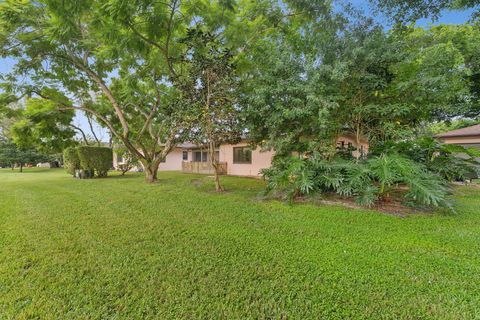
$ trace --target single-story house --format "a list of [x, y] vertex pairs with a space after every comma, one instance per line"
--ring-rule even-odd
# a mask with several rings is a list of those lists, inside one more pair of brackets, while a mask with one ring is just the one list
[[[274, 154], [274, 150], [262, 150], [259, 146], [252, 150], [247, 140], [243, 140], [236, 144], [228, 144], [220, 145], [216, 151], [219, 161], [221, 174], [240, 176], [246, 176], [259, 177], [261, 174], [261, 170], [270, 167]], [[159, 171], [181, 171], [189, 173], [213, 174], [213, 169], [209, 162], [208, 149], [191, 143], [185, 143], [179, 145], [169, 153], [159, 167]], [[356, 143], [354, 137], [348, 136], [341, 136], [337, 138], [337, 148], [356, 148]], [[368, 143], [365, 139], [361, 139], [360, 152], [364, 154], [368, 153]], [[123, 159], [119, 158], [114, 154], [113, 164], [115, 168], [122, 163]], [[360, 156], [359, 152], [353, 151], [353, 156]]]
[[455, 144], [460, 145], [466, 147], [480, 147], [480, 124], [460, 129], [458, 129], [446, 132], [447, 133], [437, 134], [435, 137], [440, 141], [446, 144]]

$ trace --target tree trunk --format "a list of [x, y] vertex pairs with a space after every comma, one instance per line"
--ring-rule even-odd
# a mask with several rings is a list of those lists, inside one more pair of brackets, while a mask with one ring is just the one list
[[214, 168], [214, 174], [215, 184], [215, 188], [216, 192], [223, 192], [224, 190], [220, 183], [220, 175], [218, 173], [218, 166], [217, 164]]
[[223, 192], [224, 190], [220, 182], [220, 176], [218, 172], [219, 169], [218, 160], [216, 157], [215, 150], [215, 143], [211, 142], [209, 143], [210, 163], [214, 170], [214, 174], [215, 188], [216, 192]]
[[362, 157], [361, 148], [361, 143], [360, 136], [361, 134], [360, 129], [360, 125], [361, 124], [357, 123], [355, 132], [356, 146], [357, 155], [356, 156], [357, 160], [361, 158]]
[[23, 172], [23, 164], [21, 161], [20, 166], [20, 172]]
[[145, 164], [144, 163], [145, 177], [145, 181], [148, 183], [153, 183], [157, 181], [157, 174], [159, 166], [159, 162], [153, 162]]

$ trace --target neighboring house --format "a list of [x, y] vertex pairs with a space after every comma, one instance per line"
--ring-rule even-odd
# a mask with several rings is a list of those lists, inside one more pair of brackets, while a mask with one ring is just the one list
[[480, 124], [460, 129], [454, 130], [445, 133], [434, 135], [438, 140], [446, 144], [455, 144], [460, 145], [466, 147], [480, 147]]
[[[235, 145], [229, 144], [222, 145], [216, 150], [219, 161], [221, 174], [240, 176], [246, 176], [259, 177], [261, 174], [261, 170], [270, 167], [274, 155], [274, 151], [270, 150], [263, 151], [259, 146], [252, 150], [247, 141], [243, 140]], [[185, 143], [179, 145], [169, 153], [159, 167], [159, 171], [182, 171], [188, 173], [213, 174], [213, 170], [209, 161], [208, 149], [191, 143]], [[356, 148], [355, 138], [348, 136], [342, 136], [337, 139], [337, 148], [347, 149]], [[360, 152], [354, 151], [352, 156], [359, 157], [361, 152], [364, 155], [368, 153], [368, 142], [362, 138], [360, 148]], [[118, 164], [122, 164], [123, 159], [119, 158], [115, 153], [113, 161], [115, 169]]]

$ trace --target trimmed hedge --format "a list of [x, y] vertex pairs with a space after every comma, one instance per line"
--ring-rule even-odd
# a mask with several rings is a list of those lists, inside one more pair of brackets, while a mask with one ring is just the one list
[[73, 147], [69, 147], [64, 150], [63, 154], [64, 168], [65, 168], [67, 172], [73, 176], [75, 176], [75, 170], [80, 169], [80, 160], [78, 156], [77, 149], [78, 148]]
[[80, 164], [81, 168], [85, 170], [94, 170], [98, 177], [103, 177], [107, 176], [107, 172], [112, 166], [113, 157], [113, 153], [111, 148], [103, 147], [85, 146], [77, 147], [78, 158], [79, 156]]
[[86, 172], [91, 172], [92, 176], [94, 171], [98, 177], [106, 177], [108, 170], [112, 167], [113, 155], [112, 149], [106, 147], [84, 146], [78, 147], [70, 147], [64, 150], [63, 157], [64, 155], [64, 167], [69, 174], [76, 176], [76, 170], [82, 169]]

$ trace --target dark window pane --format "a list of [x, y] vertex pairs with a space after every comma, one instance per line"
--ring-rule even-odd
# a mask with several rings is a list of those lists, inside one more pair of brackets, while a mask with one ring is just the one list
[[194, 161], [197, 162], [201, 162], [201, 157], [202, 153], [200, 151], [196, 151], [195, 153], [194, 151]]
[[234, 147], [233, 149], [234, 163], [252, 163], [252, 156], [250, 148], [246, 147]]
[[188, 151], [183, 151], [182, 155], [182, 159], [185, 161], [189, 160], [188, 159]]
[[252, 154], [250, 149], [244, 149], [244, 156], [245, 162], [250, 163], [252, 162]]

